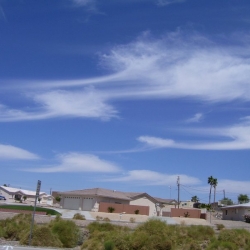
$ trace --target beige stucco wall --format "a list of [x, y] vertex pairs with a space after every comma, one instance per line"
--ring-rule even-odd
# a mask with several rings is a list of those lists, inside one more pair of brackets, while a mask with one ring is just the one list
[[149, 206], [149, 216], [155, 216], [157, 215], [156, 210], [156, 208], [155, 203], [154, 203], [151, 201], [146, 197], [142, 197], [135, 200], [129, 202], [131, 203], [128, 204], [133, 205], [148, 206]]
[[[72, 195], [72, 197], [80, 197], [80, 205], [79, 210], [83, 210], [84, 197], [85, 198], [91, 198], [92, 200], [92, 211], [94, 211], [94, 207], [96, 203], [104, 202], [109, 203], [125, 204], [129, 204], [129, 201], [116, 199], [112, 198], [104, 197], [99, 197], [88, 195], [90, 196], [82, 196]], [[65, 197], [69, 197], [71, 195], [61, 195], [61, 197], [60, 206], [64, 207], [64, 199]]]
[[230, 208], [224, 208], [223, 211], [222, 209], [223, 215], [222, 219], [225, 220], [231, 220], [240, 221], [244, 221], [244, 217], [242, 217], [246, 214], [249, 214], [250, 212], [250, 207], [248, 208], [240, 207], [236, 208], [232, 208], [228, 207]]

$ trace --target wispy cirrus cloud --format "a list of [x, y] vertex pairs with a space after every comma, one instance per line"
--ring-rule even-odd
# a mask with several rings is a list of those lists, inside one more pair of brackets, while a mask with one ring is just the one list
[[[140, 136], [137, 140], [141, 142], [149, 148], [175, 148], [182, 149], [205, 150], [239, 150], [250, 149], [250, 122], [248, 116], [244, 122], [231, 126], [219, 128], [209, 128], [197, 129], [193, 131], [188, 129], [189, 133], [196, 133], [208, 135], [215, 137], [220, 137], [217, 141], [211, 142], [212, 141], [206, 142], [207, 141], [199, 142], [177, 142], [171, 139], [167, 138], [160, 138], [152, 136]], [[224, 140], [221, 138], [225, 138]]]
[[154, 171], [148, 170], [132, 170], [127, 172], [124, 176], [120, 177], [116, 176], [115, 178], [111, 178], [103, 181], [124, 182], [128, 182], [135, 183], [141, 185], [147, 186], [158, 185], [174, 185], [176, 184], [177, 176], [180, 176], [182, 183], [182, 184], [189, 185], [189, 184], [196, 185], [201, 183], [201, 181], [197, 178], [185, 175], [181, 175], [175, 174], [177, 175], [171, 175]]
[[194, 116], [186, 120], [186, 123], [197, 123], [201, 121], [203, 119], [204, 115], [201, 113], [196, 113]]
[[54, 165], [46, 166], [40, 168], [24, 169], [23, 168], [24, 171], [33, 172], [49, 173], [62, 172], [77, 172], [100, 173], [112, 173], [119, 172], [120, 168], [114, 163], [101, 159], [98, 156], [89, 154], [84, 154], [73, 152], [72, 152], [65, 154], [61, 154], [57, 156], [57, 160], [59, 163]]
[[[17, 110], [11, 107], [2, 106], [0, 110], [0, 121], [12, 121], [46, 119], [58, 117], [74, 117], [108, 119], [116, 116], [117, 111], [115, 107], [116, 102], [120, 100], [141, 99], [173, 99], [188, 98], [208, 103], [221, 102], [230, 102], [235, 100], [250, 102], [250, 86], [249, 82], [250, 76], [250, 48], [246, 43], [238, 45], [221, 46], [212, 41], [196, 34], [188, 35], [181, 32], [170, 33], [159, 39], [155, 39], [146, 33], [134, 41], [125, 45], [117, 46], [100, 56], [100, 64], [110, 73], [104, 76], [85, 79], [48, 81], [34, 81], [30, 83], [13, 85], [8, 86], [13, 89], [22, 87], [22, 91], [27, 95], [23, 96], [29, 103], [30, 110], [21, 109]], [[87, 85], [94, 87], [90, 90]], [[199, 119], [198, 114], [194, 119]], [[69, 102], [66, 108], [65, 102]], [[91, 95], [93, 101], [89, 100]]]
[[6, 160], [4, 159], [13, 160], [35, 160], [39, 159], [39, 156], [35, 154], [21, 148], [16, 147], [11, 145], [8, 145], [0, 144], [0, 161], [1, 159]]
[[108, 120], [113, 117], [117, 117], [117, 112], [111, 105], [107, 104], [106, 100], [104, 95], [93, 90], [83, 92], [65, 91], [57, 90], [59, 91], [54, 91], [39, 93], [35, 94], [31, 97], [38, 106], [28, 110], [10, 109], [4, 105], [0, 105], [0, 121], [4, 122], [28, 120], [38, 120], [54, 118], [59, 117], [71, 117], [92, 118], [96, 118], [104, 120]]
[[167, 5], [181, 3], [186, 2], [186, 0], [158, 0], [157, 3], [159, 6], [166, 6]]

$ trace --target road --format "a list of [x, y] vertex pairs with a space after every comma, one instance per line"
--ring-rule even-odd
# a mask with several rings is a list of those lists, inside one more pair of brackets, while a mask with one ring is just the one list
[[1, 245], [0, 248], [0, 250], [46, 250], [44, 249], [49, 250], [55, 250], [55, 247], [54, 249], [50, 248], [43, 248], [35, 247], [37, 248], [31, 247], [23, 247], [15, 246], [5, 245]]

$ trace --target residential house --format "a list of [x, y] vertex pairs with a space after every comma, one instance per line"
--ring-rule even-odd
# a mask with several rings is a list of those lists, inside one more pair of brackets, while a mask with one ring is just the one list
[[222, 219], [225, 220], [243, 221], [244, 221], [244, 215], [246, 214], [250, 214], [250, 202], [248, 203], [240, 204], [236, 205], [232, 205], [223, 207], [221, 207], [221, 211], [223, 212]]
[[101, 204], [108, 203], [113, 206], [117, 205], [117, 210], [115, 211], [120, 211], [121, 207], [120, 205], [126, 205], [128, 210], [128, 205], [133, 206], [134, 210], [143, 210], [143, 208], [148, 207], [147, 215], [152, 216], [156, 216], [158, 211], [161, 211], [162, 209], [168, 202], [177, 203], [175, 200], [167, 200], [159, 198], [153, 197], [146, 193], [124, 192], [119, 191], [100, 188], [92, 188], [94, 189], [74, 190], [75, 191], [60, 192], [56, 191], [51, 193], [53, 196], [60, 195], [61, 199], [60, 204], [62, 208], [67, 209], [79, 210], [90, 211], [94, 211], [98, 212], [104, 206]]
[[[31, 203], [31, 204], [35, 202], [36, 195], [36, 191], [25, 190], [20, 188], [16, 188], [3, 186], [0, 186], [0, 195], [4, 196], [6, 198], [6, 202], [14, 202], [21, 201], [27, 203]], [[39, 203], [45, 205], [52, 205], [53, 203], [53, 197], [54, 196], [48, 195], [44, 192], [40, 192], [39, 195]], [[24, 197], [26, 197], [26, 201], [25, 199]]]

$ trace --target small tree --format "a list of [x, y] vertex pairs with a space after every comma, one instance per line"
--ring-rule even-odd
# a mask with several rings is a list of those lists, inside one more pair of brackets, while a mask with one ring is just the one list
[[239, 194], [238, 199], [238, 201], [240, 204], [249, 202], [249, 198], [247, 194]]
[[24, 202], [25, 200], [26, 202], [27, 196], [24, 195], [23, 198]]
[[40, 204], [41, 199], [39, 196], [38, 201]]
[[193, 196], [192, 198], [191, 196], [191, 201], [197, 203], [199, 202], [199, 198], [197, 196]]
[[223, 205], [233, 205], [233, 201], [230, 199], [226, 197], [219, 202]]
[[56, 196], [55, 199], [58, 203], [59, 202], [61, 201], [61, 197], [60, 196]]

